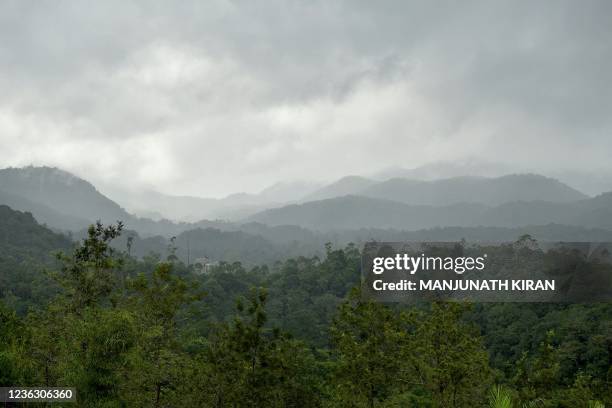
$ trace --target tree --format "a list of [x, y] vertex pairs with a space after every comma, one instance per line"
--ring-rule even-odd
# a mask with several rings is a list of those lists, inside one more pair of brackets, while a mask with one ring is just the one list
[[245, 306], [240, 300], [237, 305], [238, 313], [232, 324], [224, 324], [214, 333], [201, 356], [200, 375], [202, 382], [198, 384], [198, 389], [206, 400], [199, 401], [200, 405], [219, 407], [228, 406], [255, 407], [302, 407], [319, 406], [319, 396], [317, 380], [315, 374], [315, 362], [310, 352], [301, 342], [294, 340], [280, 330], [265, 328], [266, 318], [265, 308], [267, 293], [262, 289], [252, 289]]
[[0, 301], [0, 386], [11, 386], [21, 383], [26, 380], [28, 376], [26, 359], [28, 346], [28, 339], [24, 324], [14, 311], [7, 309]]
[[60, 273], [53, 275], [64, 289], [63, 295], [66, 299], [67, 311], [79, 314], [82, 309], [99, 305], [103, 302], [109, 300], [109, 296], [117, 284], [117, 271], [121, 266], [121, 260], [114, 256], [114, 252], [109, 242], [119, 236], [124, 226], [120, 221], [116, 226], [104, 227], [99, 220], [95, 225], [91, 225], [88, 230], [88, 236], [83, 241], [80, 246], [76, 248], [71, 256], [62, 253], [58, 254], [58, 258], [63, 264]]
[[519, 395], [522, 402], [526, 403], [538, 400], [551, 400], [554, 392], [558, 385], [560, 365], [557, 350], [553, 343], [555, 334], [552, 330], [547, 332], [545, 340], [540, 343], [538, 350], [535, 356], [530, 357], [529, 353], [525, 352], [521, 358], [517, 363], [517, 369], [513, 381], [519, 391]]
[[78, 390], [78, 396], [82, 406], [95, 407], [120, 407], [124, 405], [120, 397], [120, 393], [124, 376], [129, 369], [129, 359], [136, 340], [135, 318], [132, 314], [124, 310], [105, 309], [98, 311], [88, 311], [81, 319], [72, 321], [71, 329], [75, 334], [67, 350], [68, 358], [64, 374], [60, 380], [60, 384], [66, 384], [75, 385]]
[[408, 346], [408, 335], [402, 331], [399, 316], [384, 305], [368, 301], [362, 301], [359, 289], [354, 288], [347, 299], [340, 307], [331, 330], [333, 353], [336, 360], [333, 370], [333, 387], [331, 392], [338, 405], [373, 407], [393, 395], [401, 392], [403, 382], [406, 378], [406, 364], [403, 358], [404, 348]]
[[137, 346], [131, 362], [138, 374], [129, 379], [125, 396], [132, 404], [157, 406], [166, 405], [169, 399], [168, 394], [173, 397], [181, 398], [172, 393], [184, 379], [180, 372], [189, 359], [182, 347], [179, 331], [179, 319], [183, 307], [201, 298], [202, 294], [196, 291], [195, 287], [173, 273], [173, 265], [169, 263], [161, 263], [149, 279], [142, 273], [128, 283], [128, 288], [133, 292], [127, 302], [137, 320]]
[[417, 327], [414, 335], [415, 343], [411, 352], [424, 388], [429, 392], [434, 407], [457, 407], [476, 406], [482, 402], [491, 381], [491, 374], [488, 362], [488, 354], [476, 329], [463, 322], [461, 318], [469, 306], [463, 304], [435, 302], [431, 304], [430, 310], [419, 317]]
[[120, 235], [123, 225], [105, 227], [99, 222], [88, 229], [88, 235], [71, 255], [59, 254], [58, 258], [63, 264], [59, 273], [53, 275], [64, 291], [43, 310], [28, 316], [28, 323], [32, 330], [32, 355], [46, 385], [77, 386], [80, 405], [85, 406], [121, 406], [119, 395], [122, 377], [127, 369], [129, 356], [135, 342], [135, 318], [129, 311], [117, 308], [118, 299], [114, 292], [118, 285], [117, 275], [122, 261], [115, 256], [109, 242]]

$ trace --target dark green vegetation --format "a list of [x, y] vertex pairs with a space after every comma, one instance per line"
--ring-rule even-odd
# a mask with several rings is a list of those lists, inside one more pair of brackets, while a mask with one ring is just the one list
[[[263, 224], [253, 223], [237, 225], [227, 223], [223, 225], [218, 225], [186, 231], [177, 235], [174, 244], [178, 258], [185, 263], [192, 263], [197, 257], [206, 256], [213, 261], [233, 262], [239, 260], [244, 266], [255, 266], [259, 264], [269, 264], [301, 256], [324, 256], [324, 243], [330, 242], [337, 247], [343, 247], [352, 242], [359, 246], [369, 241], [458, 241], [464, 238], [469, 241], [480, 242], [508, 242], [526, 234], [534, 237], [541, 241], [590, 242], [612, 242], [612, 231], [600, 229], [589, 229], [555, 224], [517, 228], [483, 227], [448, 227], [414, 231], [371, 229], [336, 231], [324, 233], [315, 233], [306, 229], [289, 225], [270, 227]], [[164, 259], [168, 254], [171, 239], [160, 236], [142, 238], [139, 234], [133, 231], [127, 231], [111, 244], [118, 250], [126, 250], [128, 237], [131, 237], [130, 253], [139, 258], [148, 255], [152, 252], [161, 254]], [[73, 235], [77, 238], [86, 237], [86, 230]]]
[[31, 214], [15, 211], [4, 205], [0, 205], [0, 296], [5, 304], [21, 313], [25, 312], [32, 299], [42, 302], [47, 301], [54, 295], [57, 288], [44, 272], [45, 268], [53, 264], [52, 251], [62, 250], [67, 251], [72, 247], [72, 243], [68, 238], [54, 233], [36, 222]]
[[[388, 306], [361, 301], [358, 290], [360, 255], [357, 247], [349, 245], [342, 249], [327, 244], [322, 257], [296, 257], [268, 266], [245, 267], [240, 263], [222, 263], [206, 275], [197, 275], [179, 259], [173, 246], [168, 247], [163, 260], [153, 254], [138, 260], [128, 255], [126, 249], [113, 249], [109, 243], [120, 238], [122, 227], [91, 226], [81, 243], [73, 248], [67, 239], [36, 224], [31, 216], [2, 207], [0, 246], [0, 281], [3, 285], [0, 312], [0, 385], [46, 385], [78, 387], [79, 406], [94, 407], [146, 406], [275, 407], [472, 407], [495, 406], [506, 397], [517, 404], [550, 407], [589, 407], [596, 401], [612, 405], [612, 306], [608, 304], [579, 305], [531, 304], [466, 305], [447, 303], [426, 304], [419, 307]], [[49, 256], [52, 250], [64, 251], [54, 259]]]

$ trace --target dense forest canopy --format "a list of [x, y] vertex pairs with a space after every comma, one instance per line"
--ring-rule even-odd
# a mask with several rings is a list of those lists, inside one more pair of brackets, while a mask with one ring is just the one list
[[[270, 265], [247, 267], [238, 262], [221, 262], [208, 273], [200, 274], [177, 258], [176, 248], [168, 247], [166, 256], [150, 255], [139, 260], [110, 245], [123, 234], [123, 226], [91, 225], [85, 238], [73, 248], [69, 240], [34, 223], [31, 216], [4, 208], [3, 230], [11, 233], [10, 247], [4, 239], [1, 249], [0, 280], [4, 283], [0, 311], [0, 385], [60, 385], [77, 387], [79, 406], [296, 406], [370, 406], [459, 407], [491, 406], [504, 397], [517, 403], [553, 407], [582, 407], [612, 403], [612, 308], [610, 304], [486, 304], [426, 303], [415, 306], [387, 305], [363, 301], [359, 293], [360, 249], [352, 244], [340, 249], [328, 243], [321, 257], [300, 256]], [[19, 275], [28, 271], [29, 290], [19, 290]], [[53, 250], [61, 250], [54, 260], [49, 256]]]

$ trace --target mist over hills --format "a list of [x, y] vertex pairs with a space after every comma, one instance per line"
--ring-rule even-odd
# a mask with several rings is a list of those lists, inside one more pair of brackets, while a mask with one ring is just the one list
[[48, 167], [25, 167], [23, 168], [8, 168], [0, 170], [0, 191], [27, 199], [32, 202], [44, 205], [64, 215], [82, 219], [100, 219], [106, 222], [128, 218], [129, 214], [116, 203], [99, 192], [93, 185], [86, 181], [60, 169]]
[[[553, 224], [515, 228], [493, 227], [445, 227], [406, 231], [394, 229], [368, 228], [326, 231], [317, 232], [294, 226], [282, 226], [272, 227], [257, 223], [244, 224], [220, 223], [213, 227], [195, 228], [178, 234], [173, 242], [166, 236], [141, 237], [136, 231], [126, 230], [121, 236], [112, 242], [113, 247], [120, 251], [128, 251], [127, 241], [131, 236], [130, 254], [139, 258], [153, 255], [153, 260], [168, 257], [168, 249], [173, 245], [176, 249], [176, 254], [184, 263], [194, 263], [197, 258], [205, 256], [212, 261], [240, 262], [247, 266], [270, 264], [289, 258], [303, 256], [324, 256], [324, 244], [330, 242], [336, 247], [342, 247], [351, 242], [360, 246], [369, 241], [454, 241], [465, 239], [471, 242], [512, 242], [524, 234], [529, 234], [540, 241], [612, 241], [612, 230]], [[40, 248], [46, 251], [69, 248], [70, 242], [66, 237], [52, 232], [36, 223], [31, 215], [12, 210], [5, 206], [3, 212], [0, 206], [0, 229], [9, 224], [18, 226], [21, 232], [10, 232], [26, 238], [18, 240], [17, 244], [26, 247], [37, 240], [47, 243]], [[86, 232], [82, 230], [73, 235], [72, 239], [78, 240], [86, 237]], [[27, 222], [14, 223], [16, 218]], [[7, 235], [5, 241], [11, 243]]]
[[380, 181], [359, 176], [348, 176], [321, 187], [314, 183], [299, 182], [295, 183], [278, 183], [256, 194], [238, 193], [222, 198], [207, 198], [187, 196], [172, 196], [150, 191], [140, 193], [111, 191], [112, 196], [124, 198], [121, 204], [138, 214], [158, 220], [165, 218], [177, 221], [194, 222], [204, 219], [240, 220], [270, 208], [275, 208], [297, 203], [302, 203], [351, 195], [390, 200], [410, 204], [440, 206], [461, 203], [479, 203], [489, 205], [496, 205], [513, 201], [534, 201], [567, 202], [588, 198], [585, 194], [554, 179], [534, 174], [520, 174], [491, 178], [468, 176], [431, 180], [396, 178]]
[[447, 226], [499, 226], [510, 227], [559, 223], [595, 227], [609, 224], [608, 220], [598, 220], [599, 216], [605, 216], [607, 209], [612, 207], [607, 200], [600, 198], [589, 200], [586, 195], [554, 179], [533, 174], [503, 176], [494, 178], [474, 177], [459, 177], [429, 181], [403, 179], [397, 178], [379, 182], [361, 177], [346, 177], [319, 190], [308, 197], [325, 197], [327, 198], [265, 210], [246, 219], [270, 225], [292, 224], [318, 230], [369, 228], [390, 228], [410, 230]]
[[[227, 221], [206, 220], [200, 219], [196, 222], [177, 222], [162, 218], [155, 220], [135, 216], [106, 196], [90, 183], [65, 171], [54, 167], [30, 167], [0, 169], [0, 204], [4, 204], [13, 209], [32, 213], [38, 222], [56, 230], [77, 232], [86, 228], [88, 224], [100, 220], [104, 223], [114, 223], [120, 219], [130, 229], [134, 230], [144, 237], [159, 235], [166, 237], [177, 235], [188, 230], [200, 228], [214, 228], [231, 229]], [[153, 192], [141, 196], [143, 202], [148, 201], [148, 210], [152, 213], [159, 212], [158, 205], [164, 210], [173, 209], [178, 213], [190, 208], [207, 208], [201, 204], [212, 203], [230, 210], [226, 203], [232, 201], [252, 202], [263, 201], [268, 197], [279, 197], [294, 189], [301, 189], [300, 184], [285, 183], [264, 191], [257, 197], [240, 194], [233, 195], [224, 199], [209, 199], [197, 197], [173, 197]]]
[[568, 202], [587, 198], [586, 195], [554, 179], [532, 174], [510, 175], [494, 178], [468, 177], [462, 177], [429, 181], [418, 181], [403, 179], [393, 179], [373, 185], [363, 191], [363, 195], [378, 198], [383, 198], [413, 204], [438, 206], [461, 202], [470, 203], [480, 203], [488, 205], [497, 205], [508, 202], [517, 201], [533, 201]]
[[[87, 225], [99, 219], [108, 224], [122, 220], [128, 230], [113, 244], [118, 250], [127, 251], [127, 237], [132, 237], [131, 254], [141, 257], [154, 253], [167, 256], [169, 245], [176, 245], [178, 256], [185, 262], [204, 256], [216, 261], [240, 261], [251, 265], [262, 264], [302, 255], [323, 255], [324, 243], [328, 241], [341, 246], [351, 242], [362, 244], [370, 240], [452, 240], [464, 238], [471, 240], [494, 241], [514, 240], [525, 232], [544, 240], [612, 240], [612, 192], [591, 198], [556, 180], [536, 175], [513, 175], [494, 178], [461, 177], [431, 181], [398, 179], [381, 181], [351, 176], [312, 191], [316, 186], [286, 183], [263, 191], [258, 195], [237, 194], [221, 199], [209, 199], [197, 197], [171, 197], [156, 193], [143, 197], [150, 202], [146, 209], [152, 213], [173, 210], [178, 214], [192, 208], [199, 211], [210, 210], [202, 204], [211, 203], [231, 208], [228, 203], [260, 203], [264, 210], [231, 220], [202, 220], [195, 222], [175, 222], [165, 219], [153, 220], [134, 216], [86, 181], [61, 170], [46, 167], [0, 170], [0, 204], [8, 205], [0, 216], [7, 220], [15, 220], [15, 210], [32, 212], [34, 218], [28, 214], [16, 217], [29, 217], [56, 230], [73, 231], [73, 239], [81, 238]], [[292, 194], [296, 195], [291, 204], [263, 204], [269, 199], [290, 199]], [[297, 197], [302, 193], [307, 197], [332, 197], [318, 200]], [[358, 189], [359, 195], [335, 195]], [[169, 241], [171, 236], [177, 236], [173, 244]]]
[[383, 228], [413, 230], [435, 226], [454, 225], [468, 225], [464, 221], [473, 219], [478, 215], [485, 211], [487, 207], [481, 204], [455, 204], [444, 207], [420, 206], [414, 206], [394, 201], [352, 195], [323, 200], [313, 201], [266, 210], [247, 219], [253, 221], [273, 226], [284, 225], [296, 225], [322, 231], [367, 228]]
[[132, 192], [109, 190], [111, 195], [122, 202], [134, 214], [158, 221], [163, 219], [167, 219], [182, 222], [194, 222], [204, 219], [224, 219], [248, 216], [248, 215], [266, 208], [256, 204], [246, 195], [238, 194], [222, 199], [208, 198], [189, 196], [173, 196], [154, 191]]
[[483, 225], [511, 226], [540, 225], [551, 223], [582, 226], [590, 228], [603, 228], [608, 229], [612, 228], [612, 193], [605, 193], [593, 198], [565, 203], [555, 203], [539, 201], [528, 202], [522, 201], [505, 203], [499, 206], [488, 209], [478, 221]]
[[240, 219], [270, 207], [292, 202], [321, 187], [320, 184], [300, 181], [276, 183], [256, 194], [240, 193], [231, 194], [222, 198], [210, 198], [190, 196], [178, 196], [165, 194], [154, 191], [133, 192], [106, 186], [105, 190], [109, 196], [121, 203], [131, 212], [140, 216], [157, 220], [166, 218], [171, 220], [189, 222], [195, 222], [205, 219]]
[[[27, 167], [0, 170], [0, 204], [5, 204], [16, 210], [32, 212], [37, 221], [57, 230], [77, 232], [99, 219], [106, 224], [121, 220], [143, 243], [138, 255], [144, 255], [150, 251], [165, 252], [170, 236], [177, 236], [177, 242], [193, 242], [193, 255], [198, 257], [200, 245], [222, 248], [214, 253], [230, 255], [229, 242], [247, 243], [260, 251], [264, 260], [274, 259], [292, 248], [314, 253], [321, 247], [323, 238], [333, 240], [340, 236], [361, 238], [355, 231], [388, 231], [375, 234], [379, 238], [392, 237], [398, 231], [421, 231], [439, 228], [522, 228], [554, 224], [583, 228], [612, 229], [612, 192], [589, 198], [577, 190], [554, 179], [534, 174], [510, 175], [492, 178], [478, 177], [458, 177], [435, 180], [416, 180], [397, 178], [381, 181], [352, 175], [322, 187], [313, 183], [281, 183], [255, 194], [234, 194], [221, 199], [194, 197], [175, 197], [152, 192], [139, 197], [143, 209], [153, 214], [173, 213], [177, 216], [191, 213], [196, 218], [198, 213], [225, 212], [226, 216], [189, 222], [177, 222], [162, 218], [155, 220], [136, 216], [124, 209], [124, 204], [111, 200], [90, 183], [62, 170], [46, 167]], [[261, 259], [250, 254], [250, 259]]]
[[505, 175], [516, 173], [521, 173], [520, 169], [511, 166], [500, 162], [492, 162], [473, 158], [459, 161], [440, 161], [427, 164], [412, 168], [406, 168], [394, 166], [372, 174], [371, 178], [379, 181], [383, 181], [395, 178], [404, 178], [429, 181], [434, 180], [458, 177], [499, 177]]
[[263, 223], [272, 226], [290, 224], [321, 231], [367, 228], [384, 228], [410, 230], [450, 226], [467, 227], [486, 226], [509, 227], [521, 227], [531, 225], [544, 225], [552, 223], [597, 228], [612, 228], [612, 192], [595, 198], [569, 202], [521, 201], [506, 203], [493, 207], [476, 203], [462, 203], [443, 206], [411, 205], [389, 200], [384, 200], [358, 196], [348, 196], [293, 205], [267, 210], [249, 217], [248, 220]]
[[34, 215], [38, 222], [59, 230], [76, 230], [80, 229], [89, 222], [87, 219], [69, 215], [58, 211], [43, 204], [31, 201], [26, 198], [8, 193], [0, 190], [0, 203], [11, 208], [29, 212]]
[[[255, 194], [237, 193], [221, 198], [210, 198], [190, 196], [174, 196], [152, 191], [140, 191], [122, 190], [112, 186], [99, 186], [106, 195], [119, 203], [131, 213], [143, 217], [157, 220], [165, 218], [177, 221], [194, 222], [203, 219], [221, 219], [238, 220], [272, 207], [349, 195], [359, 195], [397, 200], [411, 204], [446, 205], [457, 202], [480, 202], [492, 205], [521, 200], [568, 201], [585, 197], [583, 192], [593, 195], [612, 190], [612, 176], [600, 172], [552, 171], [547, 174], [553, 178], [527, 173], [503, 163], [472, 159], [454, 162], [436, 162], [414, 168], [393, 167], [365, 177], [358, 175], [348, 176], [327, 184], [306, 181], [290, 182], [279, 182]], [[489, 179], [489, 192], [484, 185], [482, 191], [461, 188], [461, 180], [465, 184], [474, 179], [481, 180], [483, 185]], [[444, 193], [445, 179], [452, 190]], [[418, 185], [418, 191], [403, 191], [401, 187], [411, 189]], [[514, 181], [516, 191], [509, 190]], [[571, 186], [563, 191], [566, 181]]]
[[491, 178], [466, 176], [434, 180], [420, 180], [400, 178], [394, 178], [379, 182], [361, 177], [355, 176], [346, 177], [321, 189], [307, 197], [309, 201], [318, 200], [348, 195], [358, 195], [374, 198], [391, 200], [410, 204], [440, 206], [458, 203], [478, 203], [490, 205], [496, 205], [513, 201], [534, 201], [538, 200], [554, 202], [568, 202], [587, 198], [586, 195], [554, 179], [534, 174], [520, 174]]
[[48, 167], [30, 167], [20, 168], [8, 168], [0, 170], [0, 203], [7, 204], [16, 209], [32, 212], [39, 222], [45, 223], [54, 228], [65, 230], [74, 230], [80, 228], [85, 224], [99, 219], [107, 223], [119, 220], [131, 220], [133, 217], [117, 204], [102, 194], [91, 184], [86, 181], [60, 169]]
[[300, 201], [314, 201], [349, 195], [353, 195], [358, 194], [372, 185], [376, 184], [376, 181], [360, 176], [346, 176], [315, 191], [303, 197]]
[[582, 192], [592, 196], [612, 191], [612, 175], [607, 169], [591, 169], [587, 168], [575, 169], [551, 169], [543, 173], [539, 170], [514, 166], [497, 161], [493, 162], [475, 158], [455, 161], [439, 161], [412, 168], [407, 168], [396, 166], [385, 169], [367, 176], [368, 178], [379, 181], [383, 181], [395, 178], [399, 178], [428, 181], [460, 177], [484, 177], [493, 178], [513, 174], [522, 174], [526, 173], [545, 174]]
[[120, 220], [130, 227], [146, 235], [173, 235], [191, 227], [186, 223], [177, 223], [166, 220], [154, 221], [150, 219], [137, 217], [129, 213], [118, 204], [101, 193], [90, 183], [65, 171], [56, 168], [46, 167], [34, 167], [30, 166], [22, 168], [8, 168], [0, 170], [0, 204], [5, 204], [16, 210], [27, 211], [31, 212], [39, 223], [43, 223], [54, 229], [62, 231], [77, 231], [98, 220], [104, 223], [114, 223]]

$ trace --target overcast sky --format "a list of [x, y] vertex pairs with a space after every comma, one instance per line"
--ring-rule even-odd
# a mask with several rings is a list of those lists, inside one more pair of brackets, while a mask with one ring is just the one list
[[114, 1], [0, 1], [0, 166], [49, 165], [64, 168], [92, 182], [136, 189], [153, 188], [164, 192], [216, 196], [237, 191], [257, 191], [279, 180], [326, 180], [349, 174], [369, 174], [392, 166], [413, 167], [433, 162], [474, 158], [544, 172], [562, 169], [612, 173], [612, 1], [405, 2], [327, 1], [146, 1], [138, 2]]

